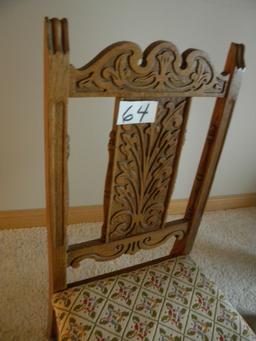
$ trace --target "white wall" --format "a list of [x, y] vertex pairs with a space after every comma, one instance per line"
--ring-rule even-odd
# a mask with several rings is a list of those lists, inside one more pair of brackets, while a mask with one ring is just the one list
[[[256, 1], [252, 0], [125, 0], [110, 0], [106, 1], [92, 0], [22, 0], [0, 0], [1, 77], [0, 88], [0, 210], [44, 207], [43, 109], [43, 16], [68, 17], [70, 27], [71, 62], [78, 67], [87, 62], [102, 49], [114, 41], [129, 40], [136, 42], [144, 48], [154, 40], [169, 40], [176, 44], [181, 51], [190, 47], [204, 49], [211, 57], [218, 71], [222, 71], [227, 50], [231, 41], [242, 42], [246, 45], [246, 59], [247, 69], [225, 147], [212, 191], [212, 195], [223, 195], [256, 191], [256, 133], [255, 99], [256, 59]], [[102, 202], [104, 178], [107, 161], [106, 142], [111, 123], [113, 99], [73, 100], [70, 103], [71, 162], [70, 175], [71, 205], [98, 204]], [[203, 129], [208, 125], [209, 115], [204, 111], [213, 105], [211, 100], [209, 105], [205, 99], [197, 100], [193, 103], [186, 142], [181, 163], [182, 170], [176, 186], [175, 198], [187, 198], [201, 147], [203, 135]]]

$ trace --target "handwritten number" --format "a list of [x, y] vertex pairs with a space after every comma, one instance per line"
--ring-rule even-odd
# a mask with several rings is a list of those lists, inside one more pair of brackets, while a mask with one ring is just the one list
[[125, 101], [120, 104], [122, 104], [122, 108], [123, 109], [119, 110], [118, 117], [118, 124], [136, 124], [141, 123], [152, 122], [152, 115], [154, 118], [155, 112], [155, 108], [153, 104], [151, 103], [154, 103], [149, 101], [125, 102]]
[[141, 114], [140, 123], [142, 122], [145, 115], [146, 114], [148, 114], [148, 109], [150, 104], [148, 103], [146, 108], [143, 112], [142, 107], [142, 106], [138, 109], [137, 113], [140, 114]]
[[127, 114], [129, 110], [134, 106], [132, 104], [131, 107], [130, 105], [124, 113], [123, 112], [122, 118], [123, 122], [127, 122], [132, 120], [133, 118], [133, 114]]

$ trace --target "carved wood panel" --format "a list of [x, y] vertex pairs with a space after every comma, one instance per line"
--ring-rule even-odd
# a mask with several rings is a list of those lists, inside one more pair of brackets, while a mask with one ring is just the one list
[[124, 125], [114, 126], [113, 130], [110, 135], [110, 158], [106, 182], [105, 203], [105, 218], [103, 231], [107, 242], [124, 238], [130, 236], [160, 229], [163, 225], [175, 176], [175, 171], [180, 151], [179, 144], [183, 141], [184, 127], [186, 120], [188, 99], [184, 98], [163, 98], [158, 100], [158, 106], [155, 123]]
[[68, 249], [68, 265], [74, 267], [78, 267], [81, 261], [86, 258], [90, 258], [99, 261], [105, 261], [117, 258], [124, 254], [128, 254], [132, 255], [141, 250], [146, 250], [154, 248], [163, 244], [172, 237], [176, 237], [177, 240], [181, 240], [184, 236], [188, 227], [188, 223], [185, 219], [180, 219], [165, 224], [164, 228], [160, 230], [146, 233], [139, 235], [126, 238], [106, 243], [101, 240], [95, 240], [79, 244], [71, 245]]
[[76, 69], [72, 65], [70, 71], [71, 76], [70, 81], [70, 97], [87, 96], [110, 96], [125, 97], [129, 96], [133, 97], [160, 96], [216, 96], [221, 97], [224, 95], [226, 86], [226, 77], [216, 72], [207, 54], [201, 50], [191, 49], [187, 50], [182, 54], [179, 53], [175, 45], [169, 42], [159, 41], [152, 43], [143, 53], [138, 45], [131, 42], [120, 42], [112, 45], [104, 50], [89, 63], [80, 69]]

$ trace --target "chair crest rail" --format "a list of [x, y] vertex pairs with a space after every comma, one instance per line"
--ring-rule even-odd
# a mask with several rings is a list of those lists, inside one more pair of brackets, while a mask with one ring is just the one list
[[149, 97], [153, 95], [154, 97], [179, 96], [203, 96], [224, 97], [227, 83], [227, 77], [216, 72], [207, 54], [201, 50], [191, 49], [187, 50], [181, 54], [177, 50], [176, 46], [169, 42], [161, 41], [153, 42], [143, 53], [137, 44], [130, 42], [119, 42], [108, 47], [99, 54], [90, 62], [81, 68], [77, 69], [71, 65], [70, 68], [70, 97], [103, 96], [112, 96], [123, 97], [127, 96], [138, 97]]

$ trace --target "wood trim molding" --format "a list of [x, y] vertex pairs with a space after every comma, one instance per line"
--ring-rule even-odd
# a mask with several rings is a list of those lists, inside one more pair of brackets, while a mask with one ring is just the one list
[[[14, 229], [19, 228], [42, 227], [46, 226], [45, 209], [30, 209], [28, 210], [18, 210], [0, 211], [0, 229]], [[205, 211], [212, 211], [256, 206], [256, 193], [247, 193], [245, 194], [209, 197]], [[70, 207], [69, 212], [68, 223], [73, 224], [99, 222], [103, 220], [103, 206], [97, 205], [99, 206], [88, 206]], [[189, 199], [176, 199], [172, 200], [168, 210], [168, 214], [184, 214]]]
[[[209, 197], [206, 206], [206, 211], [213, 211], [231, 209], [242, 208], [256, 206], [256, 193], [243, 193], [245, 194], [240, 194], [221, 196], [217, 196]], [[177, 199], [172, 201], [169, 207], [168, 214], [184, 214], [188, 203], [188, 199]]]

